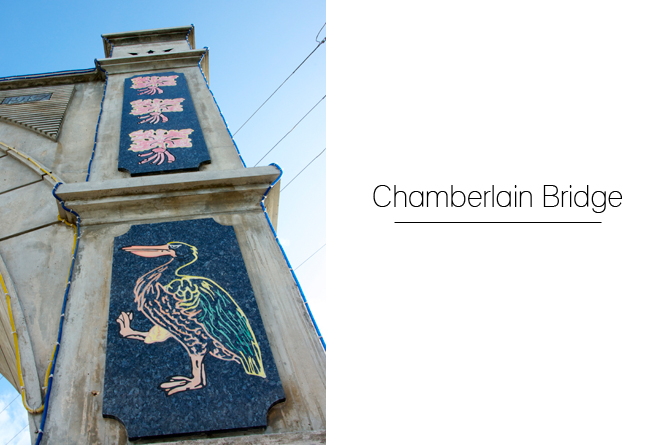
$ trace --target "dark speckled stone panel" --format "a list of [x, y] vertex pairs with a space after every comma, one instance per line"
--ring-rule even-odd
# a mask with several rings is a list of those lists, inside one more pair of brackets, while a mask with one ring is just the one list
[[197, 170], [201, 164], [211, 162], [184, 73], [170, 72], [135, 76], [125, 79], [118, 169], [130, 172], [132, 176]]
[[[267, 411], [272, 405], [286, 399], [273, 358], [233, 227], [223, 226], [209, 218], [203, 219], [132, 226], [129, 232], [115, 239], [112, 273], [103, 404], [103, 416], [116, 418], [124, 424], [131, 440], [148, 437], [267, 427]], [[223, 360], [212, 355], [216, 348], [216, 339], [235, 353], [241, 344], [260, 359], [265, 376], [249, 374], [241, 363], [231, 360]], [[191, 357], [202, 356], [206, 384], [202, 387], [169, 394], [160, 386], [175, 376], [193, 377]], [[160, 331], [155, 325], [164, 327], [172, 336], [163, 341], [147, 342], [141, 338], [123, 337], [118, 319], [122, 313], [133, 313], [129, 328], [138, 332]], [[239, 321], [245, 319], [233, 316], [238, 322], [220, 323], [215, 319], [228, 320], [226, 313], [238, 314], [236, 306], [219, 291], [217, 285], [229, 294], [246, 318], [257, 344], [257, 350], [252, 341], [233, 343], [225, 337], [250, 338]], [[177, 287], [186, 288], [184, 276], [189, 277], [189, 290], [206, 287], [197, 302], [179, 297]], [[197, 247], [197, 260], [191, 264], [179, 269], [194, 258], [190, 246]], [[202, 328], [189, 340], [189, 327]], [[146, 250], [146, 246], [166, 246], [167, 250]], [[190, 322], [183, 317], [184, 312], [194, 320]], [[169, 315], [178, 321], [170, 325]], [[220, 326], [229, 326], [228, 332]], [[194, 292], [183, 294], [192, 297]]]

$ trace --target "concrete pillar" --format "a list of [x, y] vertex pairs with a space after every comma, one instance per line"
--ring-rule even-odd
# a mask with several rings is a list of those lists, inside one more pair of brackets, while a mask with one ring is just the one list
[[[264, 444], [277, 443], [325, 443], [326, 426], [325, 353], [260, 201], [280, 174], [276, 167], [245, 168], [206, 83], [208, 50], [195, 48], [194, 28], [183, 27], [103, 35], [106, 58], [98, 61], [97, 69], [42, 78], [0, 81], [0, 92], [19, 95], [22, 88], [45, 90], [58, 85], [72, 85], [72, 95], [55, 141], [34, 129], [4, 119], [0, 108], [0, 141], [29, 154], [65, 182], [56, 191], [66, 207], [79, 214], [81, 234], [43, 436], [42, 443], [128, 444], [127, 432], [119, 421], [102, 417], [102, 407], [114, 238], [127, 232], [131, 225], [210, 218], [221, 224], [233, 226], [287, 399], [269, 409], [267, 428], [204, 434], [193, 431], [198, 443]], [[37, 371], [29, 376], [33, 400], [40, 391], [34, 387], [44, 378], [57, 333], [65, 280], [69, 266], [74, 230], [57, 221], [57, 214], [74, 223], [73, 214], [56, 207], [49, 183], [21, 162], [0, 157], [0, 177], [7, 178], [6, 191], [0, 190], [0, 203], [19, 217], [0, 226], [0, 253], [23, 310], [22, 321], [27, 327], [23, 344], [31, 349], [21, 352]], [[170, 71], [184, 74], [211, 159], [197, 171], [131, 177], [129, 173], [118, 170], [124, 84], [128, 77]], [[275, 225], [278, 212], [279, 186], [266, 195], [265, 204]], [[91, 152], [97, 135], [97, 141], [88, 183], [85, 181]], [[194, 435], [169, 439], [176, 444]]]

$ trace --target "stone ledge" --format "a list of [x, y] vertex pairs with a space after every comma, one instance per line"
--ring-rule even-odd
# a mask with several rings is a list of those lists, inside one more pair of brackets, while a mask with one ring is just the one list
[[[320, 431], [296, 432], [269, 434], [255, 434], [251, 435], [189, 440], [188, 445], [285, 445], [289, 444], [294, 445], [317, 445], [326, 443], [326, 430]], [[163, 442], [162, 445], [175, 445], [187, 443], [183, 441], [172, 441], [168, 442]]]
[[102, 36], [104, 44], [105, 53], [105, 57], [110, 58], [112, 45], [117, 46], [133, 45], [146, 43], [165, 42], [189, 39], [192, 48], [195, 48], [194, 27], [192, 26], [164, 28], [138, 31], [104, 34]]
[[91, 69], [77, 70], [19, 76], [13, 76], [4, 78], [0, 78], [0, 90], [17, 89], [47, 86], [93, 82], [97, 82], [104, 81], [105, 77], [103, 72], [96, 68]]
[[[96, 182], [64, 184], [59, 187], [57, 193], [67, 206], [79, 214], [84, 225], [127, 222], [145, 219], [151, 214], [163, 218], [200, 215], [215, 213], [256, 211], [260, 210], [260, 200], [271, 183], [280, 175], [276, 167], [269, 166], [242, 169], [170, 174], [127, 178]], [[266, 200], [266, 207], [274, 208], [279, 196], [274, 190]], [[64, 211], [59, 205], [59, 215], [74, 223], [74, 216]], [[273, 223], [276, 227], [276, 214]]]
[[119, 74], [145, 71], [158, 70], [197, 66], [203, 56], [207, 53], [208, 49], [193, 49], [195, 50], [173, 52], [169, 53], [160, 53], [148, 55], [102, 59], [98, 61], [102, 69], [111, 74]]

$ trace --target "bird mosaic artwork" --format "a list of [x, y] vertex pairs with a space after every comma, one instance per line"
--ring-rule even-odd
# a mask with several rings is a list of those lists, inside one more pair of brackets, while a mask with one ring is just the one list
[[124, 338], [142, 341], [148, 344], [174, 339], [186, 349], [191, 361], [192, 376], [173, 376], [159, 386], [169, 395], [207, 386], [204, 359], [207, 355], [242, 366], [246, 374], [266, 378], [260, 347], [246, 315], [230, 294], [214, 281], [204, 277], [189, 275], [183, 270], [198, 260], [198, 248], [186, 243], [173, 241], [164, 245], [144, 246], [134, 245], [121, 248], [126, 252], [145, 258], [167, 257], [168, 261], [138, 277], [134, 287], [134, 301], [138, 310], [154, 325], [147, 333], [132, 329], [133, 312], [121, 312], [116, 321], [119, 326], [119, 334]]

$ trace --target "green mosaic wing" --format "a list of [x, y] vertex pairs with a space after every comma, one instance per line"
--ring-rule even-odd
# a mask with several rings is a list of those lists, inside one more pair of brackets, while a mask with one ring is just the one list
[[199, 286], [200, 293], [199, 306], [200, 312], [195, 316], [202, 323], [210, 337], [229, 351], [238, 356], [247, 374], [265, 377], [260, 349], [252, 329], [246, 316], [242, 310], [228, 293], [217, 284], [209, 279], [201, 279]]

